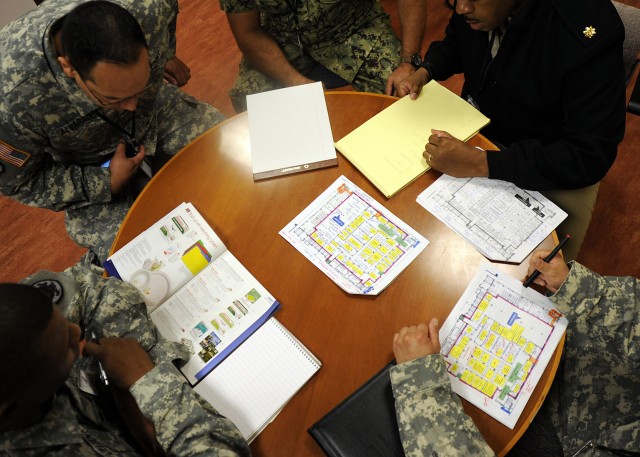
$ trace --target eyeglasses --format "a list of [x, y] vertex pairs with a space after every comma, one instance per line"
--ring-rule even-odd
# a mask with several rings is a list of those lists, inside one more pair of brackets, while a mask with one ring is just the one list
[[[115, 98], [102, 95], [95, 92], [90, 88], [86, 81], [81, 79], [84, 85], [90, 93], [96, 100], [101, 106], [106, 108], [116, 106], [122, 105], [131, 100], [135, 99], [143, 94], [152, 87], [152, 84], [148, 84], [139, 92], [131, 96], [123, 98]], [[103, 100], [105, 99], [110, 99], [107, 101]]]

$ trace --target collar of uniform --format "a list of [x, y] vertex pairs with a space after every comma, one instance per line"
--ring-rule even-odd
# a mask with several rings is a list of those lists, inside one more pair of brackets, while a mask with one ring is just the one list
[[53, 401], [51, 408], [42, 421], [30, 427], [4, 432], [0, 432], [0, 449], [10, 450], [42, 448], [82, 442], [82, 431], [70, 403], [69, 397], [62, 395], [56, 394]]
[[[57, 60], [57, 54], [55, 50], [51, 33], [51, 29], [55, 23], [61, 16], [59, 16], [48, 25], [44, 30], [42, 40], [43, 52], [48, 64], [50, 72], [57, 83], [61, 91], [65, 93], [68, 99], [82, 117], [93, 111], [99, 108], [79, 86], [74, 80], [65, 75]], [[67, 10], [62, 12], [66, 14]]]
[[538, 0], [524, 0], [518, 11], [514, 15], [510, 16], [509, 20], [507, 24], [508, 28], [522, 26], [531, 26], [532, 16], [537, 10], [540, 6]]

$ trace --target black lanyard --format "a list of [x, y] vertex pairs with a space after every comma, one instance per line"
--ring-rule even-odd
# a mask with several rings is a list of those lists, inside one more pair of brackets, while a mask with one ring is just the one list
[[131, 127], [131, 131], [128, 131], [118, 124], [114, 122], [108, 118], [98, 111], [97, 115], [104, 121], [121, 132], [124, 136], [126, 143], [126, 156], [130, 158], [136, 155], [138, 151], [139, 145], [136, 139], [136, 134], [135, 111], [132, 112]]

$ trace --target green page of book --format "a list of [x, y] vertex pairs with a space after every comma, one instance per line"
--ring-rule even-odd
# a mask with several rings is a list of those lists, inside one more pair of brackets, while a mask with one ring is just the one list
[[489, 119], [468, 103], [455, 94], [434, 81], [429, 81], [416, 100], [411, 100], [408, 96], [399, 100], [354, 130], [335, 144], [337, 150], [343, 155], [369, 179], [386, 197], [390, 197], [414, 180], [430, 168], [422, 156], [432, 129], [442, 130], [461, 140], [466, 141], [489, 123]]

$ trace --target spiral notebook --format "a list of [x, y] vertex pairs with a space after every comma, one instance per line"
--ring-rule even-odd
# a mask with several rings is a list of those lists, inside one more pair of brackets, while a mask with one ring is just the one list
[[321, 367], [321, 362], [290, 332], [275, 318], [270, 318], [240, 346], [193, 388], [220, 412], [235, 424], [248, 442], [252, 441], [277, 415], [291, 399]]

